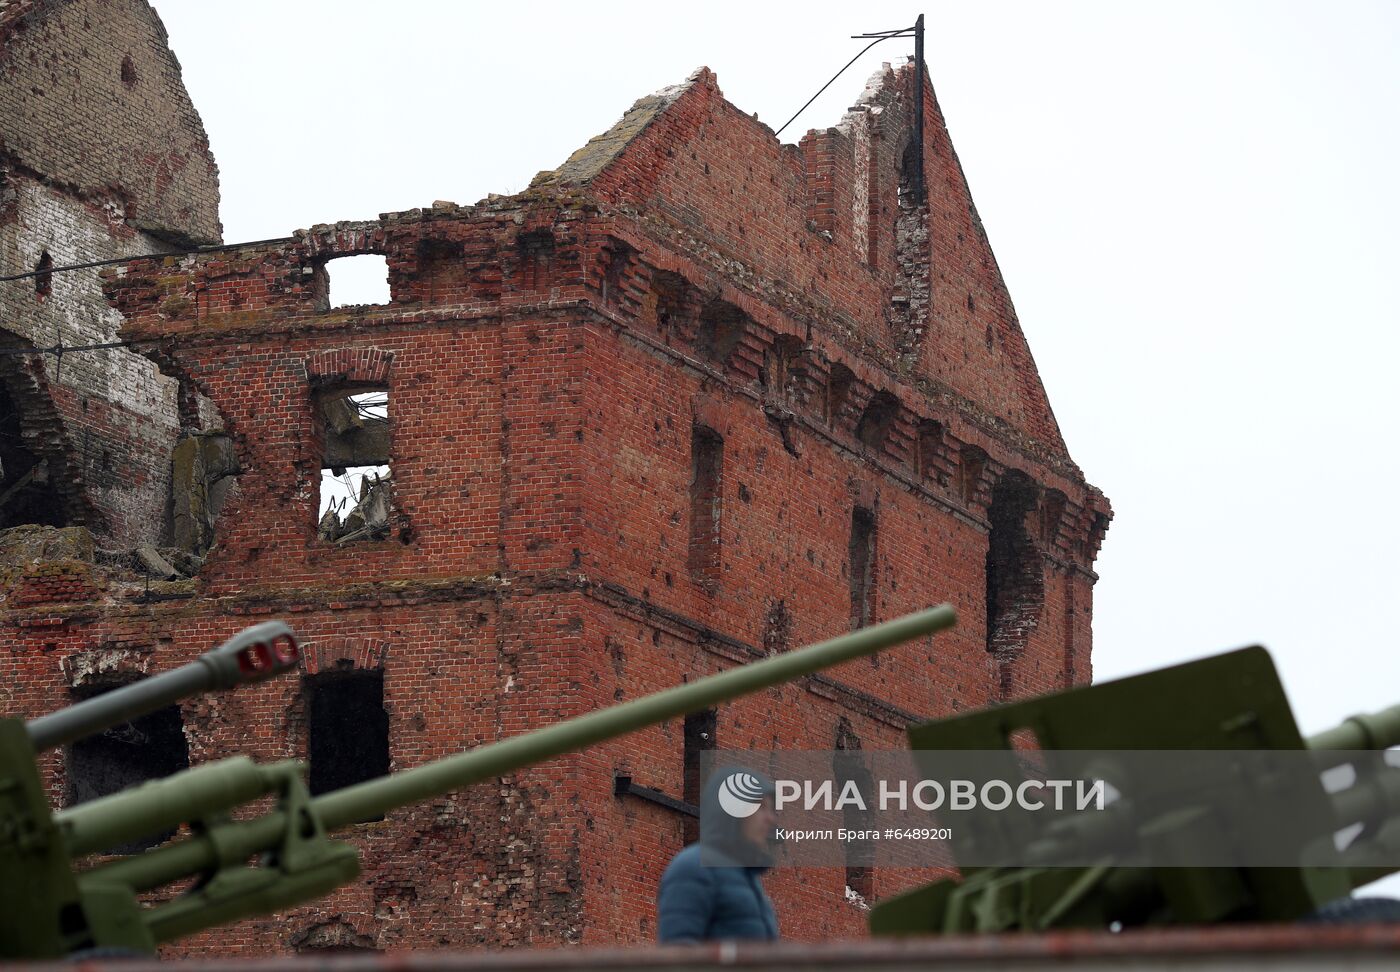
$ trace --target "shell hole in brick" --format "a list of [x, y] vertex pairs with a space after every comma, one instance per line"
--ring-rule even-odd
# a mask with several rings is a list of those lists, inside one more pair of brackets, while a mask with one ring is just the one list
[[390, 302], [387, 260], [382, 254], [364, 254], [330, 260], [325, 265], [328, 282], [329, 307], [333, 308], [370, 305], [384, 305]]

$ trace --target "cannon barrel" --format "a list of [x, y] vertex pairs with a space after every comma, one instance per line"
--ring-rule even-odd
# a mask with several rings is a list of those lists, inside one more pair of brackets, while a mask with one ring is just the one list
[[[910, 728], [913, 749], [944, 753], [928, 761], [948, 763], [950, 751], [1002, 750], [1016, 763], [1014, 732], [1028, 729], [1047, 751], [1035, 758], [1050, 765], [1055, 751], [1096, 779], [1093, 754], [1209, 752], [1219, 758], [1153, 766], [1148, 755], [1131, 767], [1108, 757], [1101, 776], [1123, 783], [1117, 801], [1093, 814], [986, 815], [964, 818], [951, 848], [963, 874], [881, 899], [871, 909], [870, 928], [876, 934], [944, 933], [1065, 928], [1296, 920], [1348, 895], [1352, 889], [1400, 870], [1400, 770], [1383, 752], [1400, 744], [1400, 706], [1354, 717], [1308, 738], [1301, 736], [1275, 667], [1264, 648], [1254, 646], [1106, 683], [1075, 688]], [[1350, 786], [1331, 771], [1348, 764], [1355, 773]]]
[[76, 857], [174, 829], [182, 824], [245, 804], [276, 790], [286, 772], [300, 772], [300, 764], [290, 761], [261, 766], [244, 755], [197, 766], [158, 780], [56, 812], [53, 820], [63, 837], [69, 854]]
[[26, 730], [36, 753], [75, 741], [86, 736], [129, 721], [205, 691], [228, 689], [272, 677], [296, 666], [300, 650], [291, 629], [284, 622], [267, 621], [248, 628], [188, 664], [26, 722]]
[[445, 793], [471, 782], [476, 782], [645, 727], [709, 707], [952, 626], [956, 617], [952, 608], [945, 605], [841, 636], [809, 647], [745, 665], [679, 686], [376, 780], [364, 782], [322, 796], [314, 802], [328, 830], [383, 815], [387, 810]]
[[[737, 667], [684, 685], [580, 716], [437, 761], [317, 797], [310, 804], [326, 831], [381, 815], [391, 809], [430, 798], [666, 721], [951, 627], [956, 621], [952, 607], [942, 605], [800, 649]], [[282, 810], [229, 827], [221, 835], [217, 844], [200, 835], [90, 870], [80, 878], [83, 884], [116, 883], [144, 891], [211, 868], [221, 859], [247, 858], [273, 847], [287, 826]], [[165, 940], [194, 930], [198, 917], [172, 911], [168, 922], [157, 908], [150, 926], [157, 940]]]
[[1308, 738], [1307, 743], [1308, 748], [1319, 751], [1342, 750], [1382, 750], [1400, 744], [1400, 704], [1375, 713], [1355, 715], [1346, 719], [1338, 725]]

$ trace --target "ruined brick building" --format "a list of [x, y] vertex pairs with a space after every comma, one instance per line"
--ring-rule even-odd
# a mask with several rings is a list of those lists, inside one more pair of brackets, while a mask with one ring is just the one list
[[[6, 276], [27, 271], [38, 275], [0, 288], [0, 347], [84, 346], [114, 341], [121, 317], [100, 300], [99, 269], [53, 274], [48, 269], [219, 241], [217, 173], [199, 117], [190, 103], [158, 17], [140, 0], [62, 3], [11, 0], [0, 7], [0, 262]], [[159, 543], [169, 491], [170, 454], [178, 436], [174, 380], [161, 375], [154, 362], [128, 350], [112, 349], [57, 356], [0, 355], [0, 528], [26, 523], [87, 526], [97, 535], [123, 546]]]
[[[723, 97], [709, 70], [636, 103], [619, 122], [520, 194], [302, 230], [287, 240], [128, 262], [102, 271], [103, 296], [62, 320], [64, 288], [93, 285], [86, 272], [4, 283], [6, 341], [50, 346], [56, 326], [110, 338], [115, 323], [134, 350], [82, 356], [13, 355], [4, 359], [6, 471], [47, 461], [48, 498], [18, 507], [1, 536], [0, 663], [6, 712], [28, 715], [189, 658], [252, 621], [283, 616], [308, 644], [304, 673], [236, 696], [195, 699], [145, 725], [134, 744], [102, 739], [44, 761], [55, 802], [232, 752], [309, 760], [312, 789], [425, 761], [940, 601], [958, 606], [957, 630], [355, 828], [365, 867], [362, 880], [319, 903], [194, 940], [199, 950], [637, 941], [653, 936], [655, 881], [686, 835], [704, 748], [897, 748], [908, 722], [1088, 680], [1093, 562], [1112, 513], [1068, 455], [934, 99], [908, 67], [881, 72], [841, 123], [789, 145]], [[7, 273], [32, 268], [45, 247], [56, 265], [218, 239], [213, 165], [153, 13], [137, 0], [1, 6], [5, 111], [34, 130], [12, 143], [8, 117], [0, 237]], [[43, 140], [43, 106], [9, 79], [46, 68], [24, 45], [46, 35], [57, 82], [110, 68], [115, 82], [90, 92], [110, 115], [130, 84], [164, 86], [131, 125], [159, 130], [170, 153], [111, 153], [92, 174]], [[864, 916], [845, 889], [876, 897], [907, 886], [909, 874], [852, 868], [778, 871], [768, 882], [790, 936], [857, 936]], [[369, 253], [386, 257], [391, 298], [384, 305], [330, 308], [326, 288], [337, 258]], [[321, 519], [324, 469], [389, 467], [353, 526]], [[175, 579], [122, 550], [162, 546]], [[85, 29], [112, 39], [78, 53]], [[917, 104], [923, 104], [923, 145], [912, 142]], [[152, 417], [142, 433], [121, 408]]]

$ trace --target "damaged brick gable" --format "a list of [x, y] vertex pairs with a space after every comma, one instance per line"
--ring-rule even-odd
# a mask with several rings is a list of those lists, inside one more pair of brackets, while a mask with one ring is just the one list
[[594, 140], [558, 170], [537, 175], [532, 187], [584, 186], [598, 199], [638, 218], [653, 236], [696, 253], [711, 273], [764, 292], [763, 297], [779, 305], [802, 306], [847, 348], [994, 425], [1023, 437], [1040, 458], [1069, 464], [1064, 444], [930, 86], [924, 102], [926, 210], [908, 199], [905, 153], [911, 130], [908, 90], [915, 72], [909, 67], [877, 73], [856, 106], [836, 128], [809, 132], [798, 146], [780, 144], [767, 127], [724, 99], [713, 73], [702, 67], [685, 82], [639, 101], [612, 130]]

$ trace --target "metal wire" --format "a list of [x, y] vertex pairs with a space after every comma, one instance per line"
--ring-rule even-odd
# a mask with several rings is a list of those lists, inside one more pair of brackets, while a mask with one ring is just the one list
[[12, 275], [0, 276], [0, 282], [14, 281], [48, 275], [59, 272], [94, 268], [131, 262], [137, 260], [160, 259], [172, 256], [182, 256], [238, 249], [243, 247], [292, 242], [295, 237], [284, 237], [228, 244], [222, 244], [185, 250], [138, 255], [127, 257], [114, 258], [71, 265], [57, 266]]
[[775, 136], [780, 136], [782, 132], [848, 69], [862, 56], [877, 44], [883, 41], [896, 37], [914, 36], [912, 32], [914, 28], [910, 27], [894, 31], [856, 35], [852, 35], [852, 39], [863, 39], [871, 37], [875, 38], [842, 68], [825, 84], [781, 127], [775, 132]]

